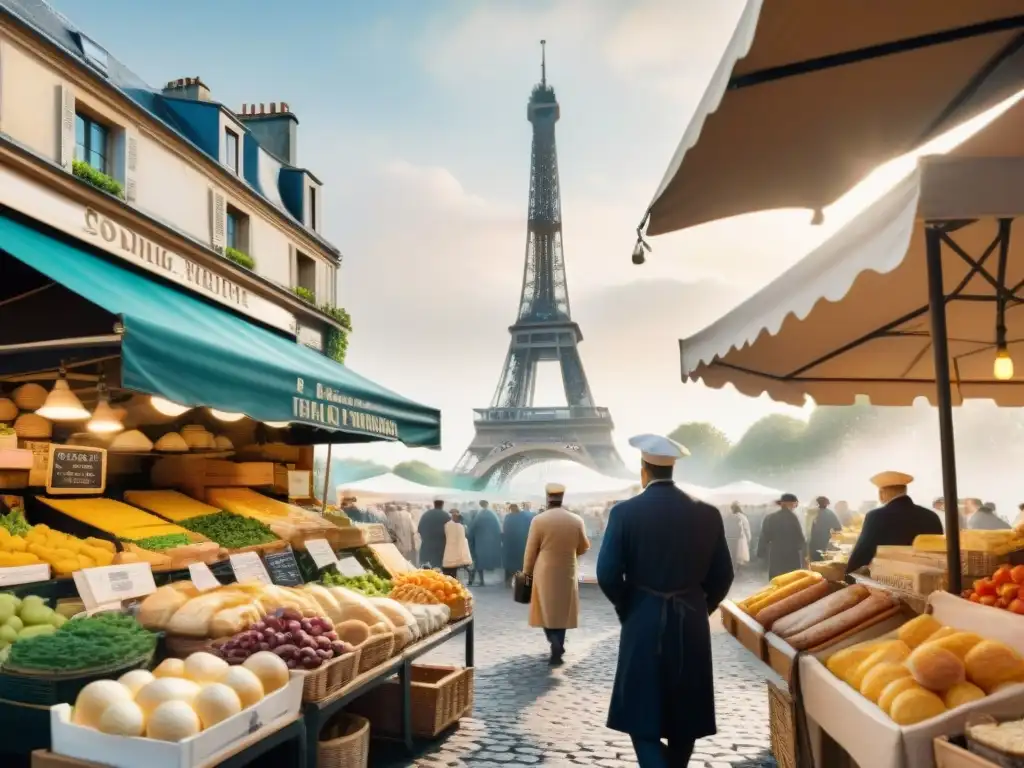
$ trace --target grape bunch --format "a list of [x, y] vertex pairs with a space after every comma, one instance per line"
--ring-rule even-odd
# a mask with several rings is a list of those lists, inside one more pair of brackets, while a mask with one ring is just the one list
[[285, 661], [289, 669], [314, 670], [331, 659], [353, 651], [354, 647], [338, 639], [332, 622], [326, 617], [304, 618], [299, 611], [292, 609], [282, 609], [258, 622], [248, 629], [235, 635], [216, 649], [217, 653], [231, 665], [241, 664], [250, 656], [260, 651], [271, 651]]

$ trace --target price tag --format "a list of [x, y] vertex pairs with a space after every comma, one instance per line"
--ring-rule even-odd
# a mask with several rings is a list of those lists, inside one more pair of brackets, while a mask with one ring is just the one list
[[287, 472], [288, 480], [288, 497], [294, 499], [306, 499], [311, 497], [311, 472], [307, 470], [291, 470]]
[[8, 567], [0, 568], [0, 587], [16, 585], [50, 580], [50, 566], [47, 564], [35, 564], [26, 566]]
[[198, 562], [189, 564], [189, 569], [191, 581], [200, 592], [204, 592], [221, 586], [219, 581], [206, 563]]
[[356, 577], [366, 575], [366, 569], [353, 557], [347, 557], [338, 561], [337, 567], [340, 574], [347, 577]]
[[157, 590], [149, 563], [135, 563], [82, 569], [72, 574], [79, 594], [87, 610], [115, 603], [119, 604], [125, 600], [150, 594]]
[[242, 553], [230, 555], [230, 562], [238, 583], [257, 581], [269, 586], [272, 582], [264, 564], [257, 553], [253, 552]]
[[305, 542], [306, 549], [312, 558], [318, 570], [336, 564], [338, 560], [330, 544], [324, 539], [312, 539]]

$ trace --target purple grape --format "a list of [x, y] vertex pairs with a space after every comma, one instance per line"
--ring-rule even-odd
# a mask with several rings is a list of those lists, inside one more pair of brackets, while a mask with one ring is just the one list
[[326, 632], [324, 636], [333, 643], [338, 640], [338, 636], [336, 632], [332, 630], [328, 632]]
[[299, 623], [302, 630], [308, 633], [311, 632], [313, 625], [312, 620], [307, 618], [303, 618]]
[[259, 643], [257, 647], [259, 651], [267, 651], [271, 649], [271, 645], [265, 641]]
[[287, 659], [297, 654], [299, 649], [294, 644], [283, 644], [285, 645], [280, 645], [273, 649], [273, 652], [280, 657]]
[[322, 665], [322, 660], [314, 654], [312, 657], [308, 656], [302, 658], [301, 665], [306, 669], [315, 669]]
[[275, 630], [269, 628], [265, 628], [261, 633], [264, 639], [268, 640], [276, 635]]
[[292, 633], [292, 638], [296, 645], [306, 645], [308, 641], [312, 636], [303, 631], [300, 631], [296, 633]]
[[332, 621], [326, 617], [320, 618], [320, 623], [325, 633], [330, 633], [334, 631], [334, 625]]
[[275, 631], [278, 631], [282, 629], [281, 623], [279, 619], [275, 616], [268, 616], [263, 623], [267, 629], [271, 629]]
[[347, 648], [345, 643], [340, 641], [335, 641], [331, 643], [331, 648], [335, 656], [339, 656], [343, 655], [348, 652]]
[[320, 659], [325, 661], [333, 657], [333, 653], [328, 649], [327, 650], [317, 649], [316, 654]]
[[322, 635], [315, 638], [316, 644], [317, 649], [329, 650], [331, 647], [331, 641]]
[[286, 660], [286, 664], [289, 669], [296, 669], [299, 665], [298, 661], [293, 658]]
[[265, 630], [268, 626], [264, 620], [261, 620], [255, 624], [254, 627], [256, 630], [261, 631]]

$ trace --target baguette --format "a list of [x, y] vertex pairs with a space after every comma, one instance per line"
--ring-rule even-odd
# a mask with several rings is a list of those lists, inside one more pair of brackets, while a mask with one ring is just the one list
[[822, 580], [780, 601], [766, 607], [759, 611], [754, 618], [757, 623], [763, 626], [766, 631], [771, 630], [773, 624], [780, 619], [791, 614], [800, 609], [811, 604], [828, 595], [830, 588], [828, 582]]
[[887, 594], [875, 593], [848, 609], [832, 616], [799, 633], [786, 638], [787, 643], [796, 650], [803, 650], [824, 644], [834, 637], [853, 629], [870, 620], [877, 615], [892, 608], [894, 602]]
[[868, 597], [870, 593], [868, 589], [862, 585], [855, 585], [844, 588], [813, 603], [775, 622], [773, 626], [773, 632], [785, 639], [792, 635], [798, 634], [823, 621], [856, 605]]
[[810, 576], [805, 576], [784, 586], [777, 588], [767, 596], [750, 605], [748, 613], [752, 616], [756, 616], [762, 609], [781, 601], [815, 584], [824, 580], [822, 576], [818, 574], [813, 574]]

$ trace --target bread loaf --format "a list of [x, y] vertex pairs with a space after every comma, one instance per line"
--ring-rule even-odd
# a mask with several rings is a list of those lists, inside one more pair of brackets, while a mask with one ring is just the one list
[[843, 611], [815, 624], [803, 631], [785, 638], [794, 649], [803, 650], [816, 647], [856, 627], [882, 612], [890, 609], [894, 603], [887, 595], [876, 593]]
[[943, 696], [945, 705], [950, 710], [967, 703], [985, 698], [986, 694], [983, 690], [971, 683], [967, 682], [963, 682], [950, 687]]
[[1003, 682], [1024, 682], [1024, 659], [1010, 647], [998, 641], [985, 640], [972, 648], [966, 655], [965, 662], [968, 679], [987, 692], [991, 692]]
[[893, 681], [910, 676], [910, 672], [904, 663], [898, 662], [889, 662], [880, 664], [871, 669], [864, 677], [859, 690], [862, 695], [874, 703], [878, 702], [885, 688]]
[[891, 707], [897, 696], [907, 690], [924, 690], [909, 674], [889, 683], [884, 689], [878, 700], [877, 704], [887, 715], [891, 715]]
[[933, 718], [945, 712], [946, 708], [942, 699], [932, 692], [922, 689], [911, 689], [901, 693], [896, 697], [891, 706], [890, 713], [891, 718], [897, 725], [908, 726]]
[[907, 665], [915, 679], [925, 688], [941, 693], [965, 680], [965, 671], [963, 662], [951, 651], [941, 647], [934, 643], [925, 643], [914, 650], [907, 661]]
[[922, 614], [903, 625], [898, 632], [898, 637], [912, 649], [916, 648], [937, 632], [942, 626], [931, 614]]
[[820, 574], [813, 574], [790, 582], [783, 586], [777, 588], [767, 596], [749, 606], [749, 614], [754, 617], [762, 610], [804, 590], [824, 580]]
[[828, 595], [829, 591], [828, 582], [822, 580], [794, 594], [759, 611], [754, 618], [767, 631], [771, 629], [774, 622]]
[[870, 595], [869, 590], [861, 585], [854, 585], [822, 598], [815, 602], [773, 623], [773, 632], [784, 638], [797, 634], [831, 617], [856, 605]]

